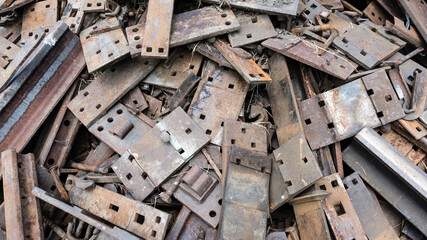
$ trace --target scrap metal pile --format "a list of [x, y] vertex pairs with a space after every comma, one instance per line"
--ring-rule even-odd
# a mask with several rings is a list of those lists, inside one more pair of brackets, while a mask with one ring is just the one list
[[317, 0], [60, 0], [0, 0], [0, 177], [0, 239], [121, 239], [198, 239], [353, 240], [426, 239], [427, 233], [427, 64], [425, 52], [427, 37], [427, 3], [423, 0]]

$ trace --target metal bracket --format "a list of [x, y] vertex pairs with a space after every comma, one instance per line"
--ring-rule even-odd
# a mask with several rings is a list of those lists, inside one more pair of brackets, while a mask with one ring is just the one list
[[352, 203], [345, 189], [341, 179], [337, 173], [336, 173], [318, 180], [316, 183], [321, 190], [325, 190], [329, 193], [331, 193], [326, 199], [322, 200], [322, 205], [334, 234], [337, 239], [356, 239], [367, 240], [363, 229]]
[[238, 17], [240, 28], [236, 31], [232, 32], [228, 34], [228, 38], [232, 47], [238, 47], [257, 42], [273, 37], [277, 36], [277, 33], [268, 15], [240, 15]]
[[[80, 32], [80, 38], [89, 73], [96, 71], [114, 63], [124, 58], [129, 52], [128, 43], [118, 21], [115, 17], [113, 18], [109, 18], [99, 22]], [[93, 35], [92, 31], [96, 31], [99, 29], [104, 29], [100, 34]]]
[[76, 187], [75, 183], [78, 178], [72, 175], [69, 175], [65, 186], [69, 193], [71, 202], [83, 209], [117, 226], [133, 233], [146, 239], [164, 239], [169, 222], [171, 218], [170, 214], [164, 212], [142, 203], [106, 189], [99, 186], [86, 190]]
[[199, 126], [211, 139], [211, 143], [218, 145], [221, 145], [223, 137], [223, 125], [225, 119], [236, 120], [240, 113], [249, 85], [242, 79], [238, 73], [232, 70], [221, 68], [215, 63], [210, 60], [205, 66], [202, 74], [202, 78], [195, 93], [189, 109], [188, 113]]

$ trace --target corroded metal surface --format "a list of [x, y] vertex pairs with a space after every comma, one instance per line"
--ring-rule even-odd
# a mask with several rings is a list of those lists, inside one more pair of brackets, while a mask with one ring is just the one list
[[190, 51], [185, 49], [179, 55], [170, 68], [166, 68], [163, 64], [159, 64], [154, 70], [154, 71], [147, 76], [143, 81], [145, 83], [168, 88], [177, 89], [187, 76], [191, 72], [197, 74], [202, 64], [203, 56], [197, 53], [191, 53]]
[[253, 43], [273, 37], [277, 36], [277, 33], [268, 15], [242, 15], [238, 16], [240, 27], [237, 31], [232, 32], [228, 34], [228, 38], [232, 47], [239, 47], [248, 44]]
[[353, 136], [365, 126], [374, 127], [402, 118], [404, 114], [396, 95], [387, 76], [384, 71], [377, 72], [323, 93], [309, 99], [300, 102], [300, 107], [306, 135], [308, 141], [312, 149], [316, 149], [347, 138]]
[[359, 175], [355, 171], [355, 173], [349, 175], [343, 180], [344, 186], [348, 194], [364, 230], [368, 238], [371, 239], [385, 240], [390, 239], [396, 240], [399, 239], [395, 232], [382, 211], [380, 206], [377, 200], [373, 198], [371, 194], [363, 182]]
[[[124, 34], [120, 27], [117, 18], [108, 18], [93, 25], [80, 32], [80, 39], [82, 46], [89, 73], [101, 69], [122, 59], [129, 54], [129, 50], [128, 43]], [[93, 34], [93, 31], [97, 31], [105, 28], [100, 34]]]
[[[248, 10], [264, 12], [275, 15], [286, 15], [295, 16], [297, 12], [298, 2], [299, 1], [293, 0], [282, 2], [271, 0], [263, 1], [265, 0], [229, 0], [228, 2], [231, 7], [246, 9]], [[219, 0], [203, 0], [203, 2], [213, 3], [215, 4], [219, 4], [222, 2]]]
[[[140, 57], [130, 60], [132, 61], [122, 61], [105, 70], [101, 76], [100, 76], [76, 96], [68, 105], [68, 107], [79, 120], [87, 127], [89, 127], [105, 113], [131, 89], [137, 85], [140, 81], [152, 71], [159, 61], [155, 60], [148, 60]], [[120, 77], [121, 81], [117, 81]]]
[[31, 192], [33, 188], [38, 186], [35, 159], [33, 154], [27, 154], [25, 155], [17, 154], [14, 149], [3, 151], [1, 155], [2, 160], [3, 178], [4, 201], [6, 226], [8, 239], [22, 239], [26, 238], [33, 239], [44, 239], [44, 233], [43, 229], [41, 211], [38, 200], [35, 197]]
[[322, 201], [322, 205], [330, 224], [336, 239], [367, 239], [359, 219], [351, 201], [345, 189], [342, 181], [338, 174], [332, 174], [317, 181], [316, 184], [321, 190], [325, 190], [329, 193], [331, 193], [327, 198]]
[[[225, 179], [224, 192], [224, 197], [222, 201], [222, 207], [221, 218], [218, 230], [218, 239], [233, 239], [237, 236], [242, 239], [263, 239], [266, 235], [266, 230], [267, 218], [269, 211], [268, 188], [270, 179], [271, 165], [271, 158], [264, 155], [260, 155], [244, 149], [233, 147], [231, 151], [230, 162]], [[238, 224], [238, 228], [234, 227]]]
[[327, 73], [343, 80], [347, 79], [357, 67], [357, 64], [343, 56], [343, 55], [329, 49], [328, 51], [321, 55], [317, 55], [316, 50], [320, 45], [302, 41], [293, 36], [279, 35], [278, 37], [267, 40], [261, 43], [265, 47], [308, 65], [319, 70]]
[[235, 69], [234, 68], [222, 55], [212, 44], [205, 41], [202, 41], [197, 44], [191, 44], [187, 45], [190, 49], [195, 51], [215, 62], [219, 64], [219, 66], [226, 67], [231, 69]]
[[427, 41], [427, 27], [425, 23], [427, 22], [427, 4], [423, 1], [409, 1], [399, 0], [399, 1], [401, 5], [409, 16], [419, 32], [421, 34], [425, 41]]
[[419, 148], [411, 142], [393, 130], [386, 132], [379, 132], [379, 134], [397, 150], [405, 156], [412, 162], [415, 164], [417, 164], [423, 159], [427, 156], [426, 152]]
[[116, 152], [121, 155], [122, 155], [138, 141], [142, 137], [149, 131], [151, 130], [151, 127], [129, 111], [127, 107], [124, 106], [120, 103], [118, 103], [113, 107], [103, 116], [90, 127], [89, 130], [92, 134], [105, 143], [110, 147]]
[[41, 27], [44, 31], [49, 32], [56, 23], [58, 19], [58, 1], [54, 0], [45, 0], [47, 1], [37, 2], [29, 5], [24, 8], [23, 16], [21, 38], [25, 40], [30, 38], [34, 35], [37, 28]]
[[[263, 71], [255, 62], [249, 53], [250, 58], [240, 55], [240, 53], [245, 52], [243, 49], [232, 48], [229, 43], [224, 40], [215, 40], [214, 45], [228, 61], [234, 68], [243, 78], [247, 82], [252, 84], [256, 84], [267, 83], [271, 81], [271, 79], [268, 74]], [[245, 53], [246, 56], [248, 53]]]
[[84, 0], [83, 3], [82, 10], [85, 12], [104, 12], [106, 7], [106, 0]]
[[22, 86], [15, 96], [20, 98], [13, 99], [13, 103], [6, 106], [2, 111], [0, 118], [0, 137], [1, 141], [0, 146], [0, 150], [4, 150], [10, 148], [15, 148], [18, 152], [22, 150], [44, 120], [61, 98], [84, 67], [85, 63], [82, 50], [77, 37], [71, 32], [67, 30], [58, 40], [53, 48], [40, 63], [42, 67], [36, 68]]
[[238, 117], [248, 90], [248, 84], [241, 78], [237, 72], [219, 67], [216, 63], [209, 61], [205, 66], [202, 75], [202, 79], [199, 84], [189, 108], [188, 113], [199, 126], [211, 139], [211, 143], [221, 146], [223, 133], [223, 123], [225, 119], [236, 120]]
[[126, 106], [129, 106], [134, 108], [139, 111], [142, 111], [148, 108], [148, 104], [143, 95], [142, 92], [138, 86], [137, 86], [132, 89], [124, 96], [122, 98], [120, 101]]
[[384, 25], [386, 20], [388, 16], [386, 11], [375, 1], [370, 2], [368, 5], [363, 11], [363, 12], [367, 18], [377, 25]]
[[[120, 227], [146, 239], [163, 239], [166, 233], [166, 229], [169, 223], [171, 216], [164, 212], [144, 204], [108, 190], [99, 186], [86, 190], [82, 190], [76, 186], [77, 177], [70, 175], [68, 176], [65, 188], [69, 191], [71, 202], [97, 216]], [[106, 200], [105, 196], [108, 196], [108, 201], [104, 201]]]
[[144, 30], [141, 55], [145, 57], [158, 58], [167, 58], [169, 53], [169, 45], [171, 30], [172, 17], [174, 5], [174, 0], [151, 0], [148, 4], [147, 10], [146, 24]]

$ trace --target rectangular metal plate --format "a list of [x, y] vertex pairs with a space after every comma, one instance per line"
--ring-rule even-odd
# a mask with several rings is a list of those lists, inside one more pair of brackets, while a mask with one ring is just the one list
[[139, 165], [131, 156], [129, 152], [125, 152], [112, 166], [113, 171], [114, 171], [126, 188], [130, 193], [136, 200], [142, 201], [150, 195], [154, 191], [156, 186], [155, 187], [145, 172], [141, 169]]
[[358, 174], [355, 172], [349, 175], [343, 180], [344, 186], [356, 212], [364, 230], [366, 234], [369, 239], [389, 239], [398, 240], [399, 238], [396, 234], [383, 212], [382, 213], [381, 207], [376, 199], [374, 199], [369, 191]]
[[3, 188], [5, 193], [4, 196], [5, 216], [7, 232], [7, 238], [16, 239], [24, 239], [24, 237], [34, 239], [44, 239], [41, 210], [38, 201], [31, 192], [33, 188], [38, 186], [37, 180], [36, 165], [35, 159], [33, 154], [27, 154], [25, 155], [17, 154], [14, 148], [1, 153], [2, 162]]
[[[15, 148], [18, 152], [22, 150], [41, 125], [51, 111], [57, 104], [83, 69], [85, 64], [83, 54], [77, 37], [71, 32], [66, 30], [53, 47], [28, 78], [6, 107], [2, 109], [2, 113], [0, 116], [0, 151], [10, 148]], [[52, 34], [56, 31], [52, 30]]]
[[108, 224], [106, 224], [92, 217], [90, 217], [80, 208], [76, 206], [71, 206], [61, 201], [54, 198], [47, 192], [39, 188], [35, 187], [32, 192], [36, 197], [54, 206], [59, 209], [72, 215], [95, 227], [95, 228], [100, 229], [115, 238], [122, 240], [138, 240], [141, 239], [132, 234], [122, 229], [115, 226], [112, 227]]
[[[263, 12], [274, 15], [295, 16], [297, 11], [298, 1], [294, 0], [279, 2], [272, 0], [265, 1], [263, 0], [229, 0], [228, 4], [229, 3], [231, 7], [246, 9], [252, 11]], [[205, 2], [216, 4], [220, 4], [222, 0], [202, 0]]]
[[8, 61], [12, 61], [14, 59], [15, 55], [17, 55], [21, 48], [8, 40], [6, 38], [0, 37], [0, 52], [1, 58], [2, 58]]
[[374, 24], [382, 26], [384, 25], [387, 19], [388, 15], [386, 11], [375, 1], [370, 2], [368, 5], [363, 11], [363, 12], [367, 18], [373, 22]]
[[321, 190], [325, 190], [331, 194], [322, 201], [322, 205], [336, 239], [363, 239], [367, 240], [362, 226], [351, 201], [345, 189], [342, 181], [338, 174], [335, 173], [319, 180], [316, 183]]
[[[190, 195], [185, 192], [182, 188], [178, 187], [172, 196], [188, 208], [212, 227], [216, 228], [220, 220], [220, 216], [222, 200], [222, 186], [219, 182], [213, 189], [211, 193], [207, 195], [205, 200], [201, 202], [197, 201]], [[162, 187], [166, 188], [170, 188], [175, 180], [175, 178], [172, 178], [165, 183]], [[214, 171], [207, 172], [212, 176], [216, 176]], [[183, 183], [179, 184], [182, 185]]]
[[[233, 147], [231, 151], [230, 162], [225, 180], [223, 204], [219, 229], [219, 239], [234, 239], [235, 235], [243, 239], [263, 239], [266, 234], [266, 223], [269, 210], [268, 190], [270, 178], [271, 166], [271, 158], [264, 155], [256, 154], [250, 151]], [[239, 228], [233, 227], [237, 225], [240, 226]], [[250, 166], [256, 166], [256, 169], [252, 167]]]
[[380, 35], [391, 42], [392, 43], [402, 47], [406, 46], [406, 42], [392, 34], [390, 34], [382, 25], [384, 24], [378, 25], [373, 23], [369, 21], [365, 21], [361, 23], [362, 26], [366, 26], [368, 28], [372, 31]]
[[158, 58], [167, 58], [169, 51], [169, 45], [171, 30], [172, 17], [174, 5], [174, 0], [152, 0], [148, 2], [147, 12], [146, 23], [143, 36], [142, 49], [141, 55], [145, 57]]
[[246, 45], [251, 43], [255, 43], [269, 38], [277, 36], [277, 33], [270, 19], [269, 15], [242, 15], [238, 16], [240, 27], [237, 31], [232, 32], [228, 34], [228, 38], [232, 47], [238, 47]]
[[236, 120], [238, 117], [248, 90], [249, 85], [244, 81], [238, 73], [232, 70], [219, 67], [216, 63], [209, 61], [205, 66], [202, 74], [202, 78], [194, 95], [194, 97], [189, 108], [188, 113], [199, 126], [211, 139], [211, 143], [218, 145], [222, 144], [223, 123], [225, 119]]
[[219, 64], [219, 66], [227, 67], [231, 69], [235, 69], [233, 67], [222, 55], [213, 45], [205, 41], [200, 41], [199, 43], [195, 44], [191, 44], [187, 45], [190, 49], [195, 51], [215, 62]]
[[[151, 127], [130, 112], [127, 107], [124, 106], [120, 103], [118, 103], [113, 107], [102, 117], [91, 126], [89, 130], [92, 134], [112, 148], [116, 152], [121, 155], [122, 155], [138, 141], [142, 137], [151, 130]], [[124, 132], [124, 136], [118, 136], [114, 130], [117, 128]]]
[[[312, 149], [317, 149], [347, 138], [353, 136], [366, 126], [375, 128], [379, 126], [383, 123], [387, 123], [398, 119], [402, 117], [402, 112], [400, 104], [395, 104], [390, 107], [390, 103], [397, 101], [397, 96], [393, 90], [390, 82], [384, 72], [377, 72], [372, 75], [369, 75], [318, 95], [314, 97], [300, 102], [301, 115], [304, 122], [305, 133], [308, 141]], [[378, 86], [381, 86], [381, 90], [373, 90], [365, 86], [362, 79], [373, 79], [378, 82]]]
[[[125, 95], [128, 91], [134, 87], [146, 76], [152, 71], [157, 64], [159, 60], [150, 60], [139, 57], [128, 61], [123, 61], [116, 64], [103, 72], [103, 74], [96, 79], [75, 97], [72, 100], [67, 106], [81, 122], [87, 127], [89, 127], [109, 109]], [[120, 82], [116, 80], [120, 78]]]
[[106, 0], [84, 0], [83, 3], [82, 10], [85, 12], [104, 12], [105, 10]]
[[187, 76], [192, 71], [196, 76], [200, 68], [203, 60], [203, 56], [197, 53], [191, 53], [188, 49], [183, 49], [180, 54], [174, 62], [170, 68], [166, 68], [163, 64], [159, 64], [154, 71], [147, 76], [142, 82], [145, 83], [157, 86], [175, 89], [177, 89]]
[[85, 190], [76, 187], [75, 183], [79, 179], [75, 176], [69, 174], [65, 186], [69, 193], [71, 201], [76, 205], [105, 220], [146, 239], [163, 239], [165, 235], [171, 216], [167, 213], [159, 210], [135, 200], [133, 200], [124, 196], [101, 187], [97, 186], [91, 189]]
[[84, 19], [84, 12], [82, 11], [81, 2], [77, 0], [69, 0], [62, 13], [61, 20], [69, 26], [70, 30], [75, 33], [79, 33]]
[[389, 57], [399, 50], [403, 47], [395, 44], [365, 26], [360, 25], [348, 30], [344, 33], [335, 38], [333, 42], [335, 46], [356, 62], [368, 70], [374, 67], [381, 61]]
[[[119, 26], [118, 18], [108, 18], [95, 24], [80, 32], [80, 38], [89, 73], [96, 71], [114, 63], [124, 58], [129, 52], [128, 42], [122, 30]], [[93, 36], [92, 31], [106, 28], [105, 32], [94, 35]], [[111, 27], [114, 30], [106, 30]]]
[[397, 150], [405, 156], [412, 162], [415, 164], [417, 164], [427, 156], [426, 152], [416, 146], [410, 141], [405, 138], [393, 130], [385, 132], [379, 132], [379, 134]]
[[123, 96], [121, 100], [120, 100], [123, 105], [128, 106], [135, 108], [136, 110], [141, 112], [147, 108], [148, 108], [148, 104], [140, 88], [138, 87], [140, 86], [137, 86], [132, 89], [124, 96]]
[[214, 45], [228, 61], [234, 68], [243, 78], [247, 82], [252, 84], [256, 84], [267, 83], [271, 81], [271, 79], [268, 74], [263, 71], [255, 62], [252, 58], [248, 59], [241, 56], [236, 53], [236, 50], [240, 52], [245, 50], [241, 49], [232, 50], [230, 44], [224, 40], [215, 40]]
[[426, 201], [417, 194], [412, 191], [401, 179], [397, 177], [386, 167], [381, 162], [374, 160], [372, 156], [361, 146], [354, 140], [343, 152], [343, 161], [354, 170], [378, 193], [407, 219], [426, 235], [427, 233], [427, 226], [425, 223], [425, 219], [427, 219], [427, 210], [425, 207]]
[[224, 147], [231, 147], [233, 146], [244, 149], [261, 154], [267, 154], [267, 132], [264, 127], [256, 124], [251, 123], [247, 123], [233, 120], [225, 120], [224, 123], [223, 151], [224, 155]]
[[21, 39], [25, 41], [30, 38], [35, 34], [36, 29], [41, 28], [46, 32], [50, 31], [50, 30], [56, 23], [58, 19], [58, 0], [46, 0], [40, 2], [34, 3], [29, 5], [24, 8], [23, 15], [21, 35]]
[[419, 122], [416, 120], [410, 120], [398, 119], [399, 122], [411, 136], [417, 140], [419, 140], [424, 137], [427, 136], [427, 128]]
[[427, 27], [425, 23], [427, 22], [427, 5], [425, 1], [424, 0], [420, 1], [409, 1], [399, 0], [400, 3], [416, 27], [417, 29], [423, 37], [426, 42], [427, 40]]
[[314, 44], [306, 42], [302, 42], [293, 36], [284, 35], [280, 35], [276, 38], [272, 38], [262, 42], [262, 46], [266, 47], [272, 50], [282, 54], [297, 61], [301, 62], [319, 70], [341, 79], [344, 80], [350, 76], [358, 66], [357, 64], [347, 58], [343, 55], [329, 49], [322, 55], [318, 55], [316, 49], [318, 46]]
[[284, 182], [287, 187], [288, 194], [287, 198], [291, 198], [310, 186], [323, 176], [316, 159], [306, 141], [304, 134], [301, 132], [287, 142], [281, 145], [278, 149], [274, 150], [274, 160], [278, 163]]
[[1, 26], [0, 29], [0, 36], [1, 36], [14, 43], [17, 44], [17, 43], [20, 39], [21, 30], [22, 26], [22, 19], [18, 19], [11, 24], [12, 25], [5, 26]]
[[385, 71], [378, 71], [366, 76], [362, 77], [363, 82], [374, 106], [378, 117], [383, 125], [393, 121], [404, 117], [405, 113], [402, 108], [399, 100], [397, 97], [395, 92]]

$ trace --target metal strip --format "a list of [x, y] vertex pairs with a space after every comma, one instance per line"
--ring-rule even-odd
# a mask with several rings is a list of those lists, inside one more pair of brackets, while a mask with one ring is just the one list
[[398, 240], [399, 238], [388, 221], [386, 217], [382, 211], [380, 206], [377, 200], [373, 198], [371, 194], [363, 182], [359, 175], [355, 171], [355, 173], [349, 175], [343, 180], [344, 186], [358, 216], [364, 230], [366, 234], [369, 239], [386, 240]]
[[40, 63], [40, 66], [46, 66], [35, 69], [29, 78], [25, 82], [11, 101], [11, 103], [5, 107], [0, 115], [0, 141], [0, 150], [4, 150], [10, 148], [15, 148], [18, 152], [22, 150], [43, 122], [48, 115], [65, 93], [78, 75], [85, 66], [82, 50], [77, 37], [72, 32], [67, 30], [58, 40], [53, 48]]

